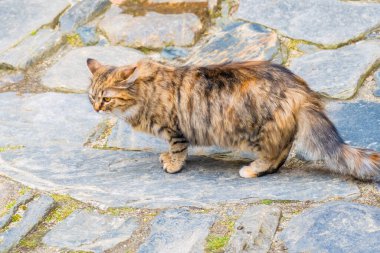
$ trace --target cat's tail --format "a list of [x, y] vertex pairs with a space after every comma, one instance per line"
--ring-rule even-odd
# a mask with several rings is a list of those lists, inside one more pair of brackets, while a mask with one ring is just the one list
[[296, 149], [307, 155], [314, 160], [324, 160], [328, 168], [333, 171], [343, 174], [347, 174], [361, 180], [380, 180], [380, 153], [371, 150], [352, 147], [344, 143], [337, 130], [330, 120], [328, 118], [321, 107], [322, 106], [309, 104], [301, 109], [298, 122], [298, 130], [296, 140]]

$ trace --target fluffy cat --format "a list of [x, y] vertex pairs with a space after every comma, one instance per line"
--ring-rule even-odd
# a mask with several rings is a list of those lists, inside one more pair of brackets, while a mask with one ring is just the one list
[[179, 172], [184, 166], [189, 145], [197, 145], [204, 146], [215, 145], [223, 147], [255, 152], [258, 158], [249, 165], [241, 168], [239, 172], [242, 177], [251, 178], [275, 172], [283, 165], [293, 144], [313, 159], [323, 159], [330, 170], [343, 174], [348, 174], [362, 180], [380, 179], [380, 154], [374, 151], [350, 147], [346, 145], [324, 112], [324, 108], [319, 95], [311, 90], [303, 80], [284, 67], [266, 62], [257, 61], [232, 63], [199, 67], [195, 66], [172, 67], [149, 60], [142, 60], [133, 65], [121, 67], [106, 66], [93, 59], [87, 59], [87, 65], [93, 76], [89, 92], [89, 98], [95, 110], [114, 113], [130, 124], [133, 128], [162, 138], [168, 141], [170, 145], [169, 151], [160, 155], [164, 171], [171, 173]]

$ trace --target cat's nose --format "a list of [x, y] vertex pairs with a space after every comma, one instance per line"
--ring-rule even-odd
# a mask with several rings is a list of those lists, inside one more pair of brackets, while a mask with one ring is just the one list
[[94, 103], [94, 107], [93, 105], [95, 111], [98, 112], [100, 111], [100, 103]]

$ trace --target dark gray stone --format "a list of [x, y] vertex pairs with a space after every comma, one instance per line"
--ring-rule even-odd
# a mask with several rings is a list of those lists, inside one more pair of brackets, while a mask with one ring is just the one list
[[136, 16], [136, 17], [124, 13], [122, 9], [116, 6], [111, 6], [99, 24], [99, 29], [104, 32], [112, 44], [120, 44], [125, 46], [134, 47], [161, 48], [169, 45], [178, 46], [191, 46], [195, 41], [196, 35], [202, 30], [202, 24], [197, 16], [191, 13], [173, 14], [162, 14], [153, 12], [149, 12], [144, 16]]
[[96, 29], [95, 27], [91, 27], [83, 26], [84, 27], [80, 27], [76, 30], [82, 41], [84, 45], [94, 45], [99, 42], [99, 37], [96, 33]]
[[0, 120], [0, 147], [11, 146], [19, 146], [19, 145], [40, 147], [42, 146], [61, 145], [73, 147], [80, 147], [86, 142], [88, 137], [102, 119], [101, 115], [97, 114], [93, 109], [86, 95], [72, 94], [49, 93], [33, 94], [26, 94], [19, 96], [14, 93], [0, 93]]
[[164, 173], [159, 162], [158, 155], [150, 153], [125, 151], [83, 149], [69, 149], [64, 147], [38, 148], [15, 150], [0, 153], [0, 173], [35, 188], [68, 194], [77, 199], [104, 207], [120, 207], [124, 206], [154, 208], [160, 208], [186, 206], [211, 207], [220, 203], [252, 202], [261, 199], [288, 200], [309, 200], [318, 201], [338, 197], [351, 199], [360, 195], [358, 187], [353, 183], [326, 172], [295, 169], [283, 169], [278, 173], [254, 179], [245, 179], [240, 177], [238, 170], [248, 162], [224, 159], [218, 160], [201, 156], [190, 156], [184, 169], [181, 173], [175, 174]]
[[380, 70], [377, 70], [374, 74], [375, 81], [376, 83], [376, 87], [374, 91], [374, 95], [378, 97], [380, 97]]
[[38, 199], [34, 200], [28, 205], [23, 217], [15, 226], [10, 228], [2, 233], [0, 233], [0, 252], [8, 252], [12, 248], [17, 245], [20, 240], [24, 237], [50, 212], [54, 205], [54, 201], [51, 197], [46, 195], [41, 195]]
[[169, 252], [173, 253], [194, 252], [203, 252], [207, 235], [208, 237], [209, 229], [215, 221], [216, 216], [209, 214], [192, 213], [185, 209], [175, 209], [173, 210], [167, 210], [158, 215], [153, 222], [150, 234], [145, 243], [139, 248], [138, 253], [150, 253]]
[[4, 216], [0, 217], [0, 229], [4, 228], [6, 226], [11, 222], [12, 218], [13, 215], [17, 212], [18, 208], [22, 205], [24, 205], [34, 198], [32, 194], [28, 192], [28, 193], [25, 194], [18, 198], [15, 204]]
[[187, 56], [189, 52], [188, 51], [187, 49], [174, 47], [167, 47], [162, 50], [161, 55], [164, 58], [171, 60], [179, 58], [183, 58]]
[[319, 207], [310, 209], [305, 211], [291, 220], [286, 228], [280, 234], [280, 239], [284, 241], [289, 253], [296, 252], [308, 252], [312, 253], [335, 252], [348, 252], [357, 253], [380, 252], [380, 245], [379, 241], [380, 235], [380, 208], [345, 202], [330, 202]]
[[116, 66], [121, 66], [135, 63], [139, 60], [145, 57], [141, 52], [133, 49], [116, 46], [103, 47], [101, 46], [91, 46], [89, 47], [77, 48], [70, 51], [61, 58], [56, 64], [49, 68], [42, 78], [42, 84], [47, 87], [80, 92], [86, 92], [90, 83], [90, 79], [91, 75], [87, 67], [86, 61], [88, 57], [99, 60], [101, 63]]
[[325, 95], [333, 98], [346, 99], [352, 97], [358, 89], [358, 86], [363, 79], [365, 74], [373, 68], [380, 57], [380, 40], [370, 40], [368, 41], [364, 41], [334, 50], [325, 50], [293, 59], [290, 65], [291, 70], [305, 79], [312, 89]]
[[272, 60], [279, 52], [279, 41], [275, 32], [273, 32], [260, 25], [241, 22], [232, 22], [225, 26], [220, 30], [211, 33], [207, 36], [191, 50], [189, 59], [186, 63], [191, 64], [217, 64], [229, 61], [262, 60]]
[[327, 111], [330, 118], [337, 128], [342, 137], [348, 144], [361, 147], [380, 151], [380, 103], [360, 101], [352, 103], [336, 102], [332, 102], [328, 104]]
[[281, 213], [280, 208], [264, 205], [254, 206], [247, 209], [239, 219], [235, 222], [235, 232], [231, 238], [225, 252], [233, 253], [240, 252], [245, 252], [264, 253], [268, 252], [271, 246], [273, 237], [277, 229]]
[[0, 3], [0, 53], [13, 46], [29, 35], [37, 30], [42, 26], [50, 23], [70, 4], [65, 0], [58, 0], [50, 1], [48, 5], [45, 0], [2, 0]]
[[266, 1], [258, 0], [241, 0], [239, 6], [238, 10], [235, 16], [238, 18], [257, 23], [273, 28], [288, 37], [309, 41], [328, 46], [335, 46], [361, 37], [379, 25], [380, 21], [380, 5], [375, 3], [357, 3], [335, 0], [320, 0], [316, 1], [300, 0]]
[[92, 18], [101, 13], [111, 3], [107, 0], [82, 0], [76, 4], [60, 17], [59, 21], [60, 25], [60, 29], [64, 32], [70, 32], [75, 31], [75, 29], [82, 25], [86, 23]]
[[8, 68], [24, 69], [35, 63], [45, 57], [50, 53], [62, 45], [63, 41], [61, 32], [50, 29], [42, 29], [35, 34], [28, 37], [15, 47], [10, 49], [6, 51], [0, 55], [0, 67], [4, 66]]
[[128, 240], [132, 234], [138, 227], [138, 222], [136, 218], [128, 218], [128, 219], [106, 215], [102, 215], [95, 212], [91, 212], [83, 210], [77, 210], [64, 220], [51, 229], [43, 238], [42, 242], [46, 245], [80, 251], [103, 252], [115, 246], [120, 242]]

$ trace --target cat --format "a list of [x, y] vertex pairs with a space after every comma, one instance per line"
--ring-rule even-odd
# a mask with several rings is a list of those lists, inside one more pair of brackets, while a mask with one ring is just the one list
[[380, 153], [370, 150], [351, 147], [344, 143], [333, 124], [326, 115], [320, 96], [309, 88], [305, 81], [283, 66], [263, 61], [248, 61], [206, 66], [187, 66], [177, 67], [169, 66], [147, 59], [141, 60], [135, 64], [121, 67], [106, 66], [93, 59], [88, 59], [87, 64], [93, 78], [89, 90], [89, 98], [95, 111], [112, 112], [126, 121], [136, 130], [145, 132], [167, 140], [170, 144], [169, 151], [161, 154], [160, 159], [164, 172], [177, 173], [184, 167], [189, 145], [204, 146], [216, 145], [222, 147], [254, 152], [258, 158], [248, 165], [241, 168], [239, 172], [241, 177], [252, 178], [275, 172], [284, 164], [294, 143], [297, 148], [307, 153], [312, 160], [323, 159], [330, 170], [343, 174], [347, 174], [362, 180], [378, 180], [380, 176]]

